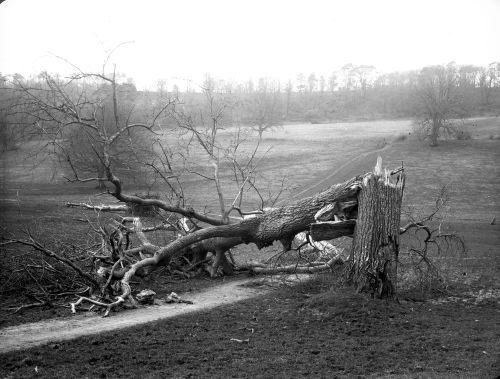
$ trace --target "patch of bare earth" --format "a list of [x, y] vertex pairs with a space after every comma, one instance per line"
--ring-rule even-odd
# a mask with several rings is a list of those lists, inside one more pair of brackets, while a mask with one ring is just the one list
[[0, 353], [28, 348], [49, 343], [73, 339], [81, 336], [90, 335], [126, 328], [150, 322], [202, 311], [252, 298], [265, 293], [271, 289], [283, 284], [292, 283], [307, 279], [308, 275], [291, 275], [238, 280], [214, 286], [207, 290], [187, 294], [182, 296], [183, 300], [192, 302], [192, 304], [182, 303], [168, 303], [161, 299], [155, 300], [155, 305], [136, 309], [122, 310], [105, 318], [93, 312], [84, 312], [69, 318], [48, 319], [43, 321], [18, 325], [0, 329]]
[[499, 371], [500, 312], [497, 305], [492, 303], [469, 304], [461, 302], [440, 303], [403, 301], [387, 303], [358, 294], [348, 288], [339, 287], [329, 273], [291, 287], [286, 286], [258, 297], [249, 298], [244, 301], [121, 330], [116, 330], [0, 355], [0, 374], [4, 377], [26, 377], [37, 376], [49, 378], [78, 377], [108, 377], [112, 378], [137, 377], [157, 378], [162, 377], [184, 378], [195, 377], [346, 377], [371, 376], [375, 377], [494, 378]]

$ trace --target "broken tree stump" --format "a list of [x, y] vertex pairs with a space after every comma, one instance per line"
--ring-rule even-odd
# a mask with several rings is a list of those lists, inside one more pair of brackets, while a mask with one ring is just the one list
[[346, 274], [348, 282], [355, 285], [358, 291], [367, 291], [380, 298], [389, 298], [394, 295], [397, 282], [397, 265], [399, 250], [400, 219], [404, 185], [404, 172], [399, 172], [396, 180], [391, 179], [391, 172], [382, 169], [382, 160], [379, 156], [374, 172], [364, 177], [361, 186], [358, 196], [358, 215], [355, 228], [351, 253]]

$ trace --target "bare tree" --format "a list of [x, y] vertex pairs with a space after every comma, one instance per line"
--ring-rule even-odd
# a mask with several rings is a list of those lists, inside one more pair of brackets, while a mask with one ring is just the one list
[[483, 104], [487, 106], [491, 101], [493, 91], [495, 88], [500, 86], [500, 62], [492, 62], [486, 67], [482, 69], [479, 78], [479, 86], [481, 90], [481, 95]]
[[325, 92], [326, 84], [326, 80], [324, 76], [322, 74], [319, 79], [319, 89], [320, 93], [324, 93]]
[[333, 93], [335, 90], [337, 86], [337, 82], [338, 76], [336, 72], [332, 73], [328, 79], [328, 88], [331, 93]]
[[374, 75], [375, 67], [371, 65], [361, 65], [357, 66], [352, 66], [352, 74], [356, 81], [359, 88], [360, 88], [362, 97], [365, 99], [368, 86], [370, 85], [373, 80]]
[[307, 88], [309, 93], [315, 92], [317, 89], [317, 84], [318, 80], [315, 74], [316, 73], [312, 73], [308, 76], [307, 83], [308, 81], [308, 86]]
[[296, 78], [297, 84], [297, 91], [300, 93], [305, 93], [306, 89], [306, 79], [304, 74], [303, 73], [299, 73]]
[[456, 135], [457, 130], [454, 126], [454, 118], [460, 115], [460, 96], [457, 87], [459, 77], [456, 68], [452, 63], [446, 66], [432, 66], [423, 68], [419, 75], [416, 87], [416, 95], [419, 101], [419, 118], [416, 123], [417, 129], [423, 138], [429, 140], [430, 146], [437, 146], [439, 136]]
[[[272, 82], [264, 78], [260, 78], [258, 84], [257, 90], [247, 98], [246, 104], [244, 105], [246, 116], [244, 120], [245, 123], [250, 125], [250, 127], [258, 133], [259, 139], [261, 139], [264, 132], [268, 131], [282, 124], [283, 115], [280, 88], [279, 87], [279, 83]], [[287, 101], [289, 101], [290, 94], [288, 94]]]
[[[26, 126], [26, 115], [21, 112], [17, 112], [15, 105], [21, 101], [12, 84], [12, 81], [10, 81], [0, 73], [0, 152], [3, 152], [17, 148], [20, 142], [29, 140], [32, 136], [29, 130]], [[22, 80], [26, 80], [20, 75], [16, 73], [13, 77], [13, 81]]]

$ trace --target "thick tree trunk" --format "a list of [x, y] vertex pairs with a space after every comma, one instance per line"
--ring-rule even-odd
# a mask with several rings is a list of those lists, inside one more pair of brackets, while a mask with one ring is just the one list
[[438, 141], [439, 131], [441, 127], [441, 123], [439, 119], [435, 118], [434, 117], [431, 129], [430, 140], [430, 146], [434, 147], [438, 145]]
[[380, 157], [374, 172], [363, 179], [358, 198], [358, 217], [355, 229], [352, 248], [347, 275], [348, 282], [354, 284], [359, 291], [368, 291], [380, 298], [385, 297], [392, 297], [396, 289], [397, 277], [397, 263], [399, 250], [400, 216], [404, 185], [404, 173], [399, 174], [395, 183], [391, 183], [391, 177], [387, 171], [382, 174], [381, 165]]

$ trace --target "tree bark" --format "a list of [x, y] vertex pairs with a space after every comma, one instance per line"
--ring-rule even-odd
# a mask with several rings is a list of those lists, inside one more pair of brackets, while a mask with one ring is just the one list
[[358, 196], [358, 217], [355, 229], [351, 254], [347, 274], [347, 280], [356, 286], [359, 291], [367, 291], [380, 298], [392, 297], [395, 292], [397, 281], [397, 263], [399, 250], [400, 216], [404, 185], [404, 172], [399, 174], [396, 183], [392, 183], [390, 173], [386, 170], [383, 174], [381, 168], [381, 160], [380, 157], [374, 172], [369, 174], [363, 179], [360, 192]]

